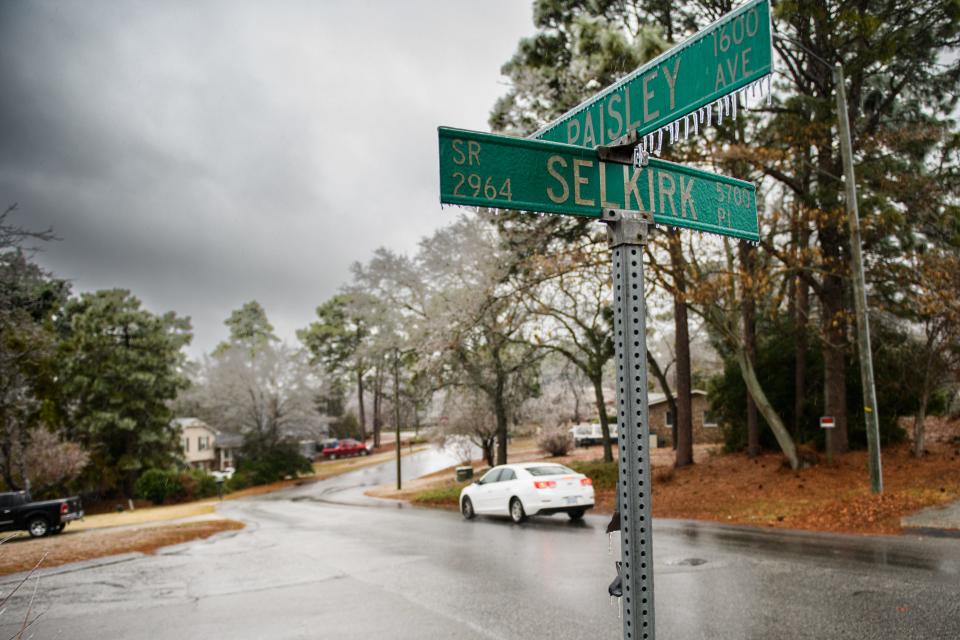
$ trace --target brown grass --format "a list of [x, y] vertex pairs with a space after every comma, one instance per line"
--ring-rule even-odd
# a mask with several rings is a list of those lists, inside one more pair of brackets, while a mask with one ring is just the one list
[[36, 539], [25, 537], [15, 538], [0, 547], [0, 576], [30, 570], [46, 554], [41, 569], [78, 561], [131, 552], [151, 554], [160, 548], [199, 539], [203, 539], [224, 531], [243, 529], [244, 524], [226, 518], [174, 525], [71, 532], [69, 528], [62, 534]]

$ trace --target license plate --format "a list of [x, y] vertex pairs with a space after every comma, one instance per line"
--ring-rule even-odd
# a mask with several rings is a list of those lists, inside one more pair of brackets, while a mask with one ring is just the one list
[[569, 496], [571, 497], [566, 497], [565, 500], [566, 504], [575, 504], [577, 503], [579, 498], [576, 496]]

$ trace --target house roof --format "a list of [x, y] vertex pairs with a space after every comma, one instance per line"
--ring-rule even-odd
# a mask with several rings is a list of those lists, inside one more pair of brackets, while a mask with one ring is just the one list
[[224, 432], [217, 432], [214, 443], [215, 447], [222, 448], [228, 448], [232, 449], [241, 447], [243, 443], [243, 436], [239, 434]]
[[[661, 393], [648, 393], [648, 406], [653, 406], [667, 402], [667, 398], [665, 394]], [[703, 396], [707, 396], [706, 391], [694, 389], [695, 390], [691, 390], [691, 396], [698, 395]]]
[[202, 420], [194, 417], [186, 417], [182, 418], [176, 418], [172, 420], [172, 423], [177, 429], [182, 430], [186, 428], [202, 428], [207, 430], [214, 434], [216, 433], [215, 430]]

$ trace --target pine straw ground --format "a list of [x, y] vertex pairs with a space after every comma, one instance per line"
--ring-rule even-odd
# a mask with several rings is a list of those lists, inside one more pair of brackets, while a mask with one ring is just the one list
[[[671, 451], [657, 450], [653, 458], [653, 510], [656, 517], [707, 520], [733, 524], [861, 534], [901, 534], [900, 518], [923, 508], [960, 499], [960, 421], [929, 420], [928, 425], [928, 454], [920, 460], [913, 457], [908, 443], [883, 449], [884, 494], [877, 496], [870, 494], [866, 451], [854, 451], [839, 457], [832, 466], [823, 461], [814, 467], [793, 471], [784, 466], [782, 455], [770, 453], [751, 460], [744, 454], [712, 454], [705, 450], [698, 451], [696, 465], [674, 470]], [[382, 488], [369, 493], [376, 496], [403, 499], [425, 506], [456, 508], [461, 485], [451, 480], [452, 469], [416, 482], [399, 493]], [[615, 465], [596, 461], [600, 447], [588, 449], [589, 462], [581, 450], [572, 457], [551, 459], [564, 462], [592, 477], [597, 495], [596, 513], [611, 513], [614, 502]], [[513, 462], [533, 456], [523, 455]]]

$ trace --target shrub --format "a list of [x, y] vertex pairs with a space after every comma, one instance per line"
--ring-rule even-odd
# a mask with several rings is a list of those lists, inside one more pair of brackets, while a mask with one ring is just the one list
[[573, 440], [571, 434], [566, 430], [562, 428], [552, 428], [543, 430], [537, 441], [539, 448], [554, 457], [566, 455], [573, 446]]
[[267, 484], [281, 480], [288, 476], [296, 476], [301, 473], [311, 473], [313, 469], [312, 462], [300, 454], [298, 444], [292, 441], [282, 441], [271, 443], [252, 438], [244, 443], [241, 459], [238, 466], [238, 471], [246, 472], [251, 483], [256, 485]]
[[157, 469], [149, 469], [136, 481], [135, 492], [137, 496], [151, 501], [155, 505], [163, 504], [168, 499], [179, 497], [183, 492], [183, 487], [180, 482], [179, 476], [176, 472]]
[[178, 480], [182, 488], [181, 494], [184, 499], [195, 499], [211, 497], [217, 494], [216, 481], [210, 474], [202, 470], [196, 469], [179, 474]]
[[251, 485], [250, 477], [244, 471], [236, 471], [230, 479], [225, 482], [225, 491], [230, 492], [238, 491], [247, 488]]
[[618, 466], [616, 462], [604, 462], [600, 460], [594, 461], [574, 461], [568, 464], [570, 468], [591, 478], [593, 485], [596, 490], [610, 490], [615, 489], [618, 481]]
[[351, 412], [342, 416], [335, 422], [331, 426], [330, 432], [331, 436], [339, 439], [348, 438], [353, 438], [358, 439], [360, 435], [360, 426], [357, 417]]

